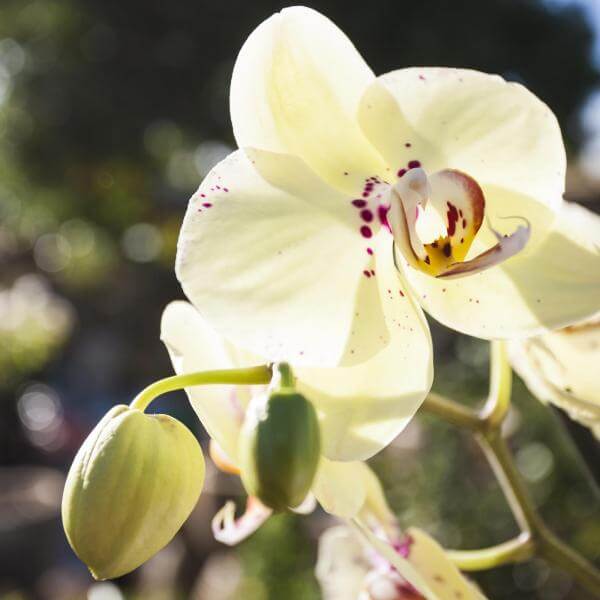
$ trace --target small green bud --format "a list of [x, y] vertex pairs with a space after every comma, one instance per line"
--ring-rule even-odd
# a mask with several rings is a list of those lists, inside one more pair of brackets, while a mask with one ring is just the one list
[[203, 486], [205, 469], [203, 455], [197, 440], [182, 423], [166, 415], [152, 415], [124, 405], [119, 405], [112, 408], [98, 424], [85, 441], [76, 456], [68, 474], [62, 501], [62, 515], [64, 528], [70, 545], [78, 556], [88, 567], [96, 579], [116, 578], [135, 569], [166, 545], [174, 536], [195, 506]]
[[258, 399], [249, 407], [239, 440], [239, 455], [242, 480], [248, 493], [259, 498], [262, 503], [275, 510], [283, 510], [297, 506], [303, 501], [310, 490], [317, 470], [320, 454], [320, 433], [318, 420], [314, 407], [305, 397], [287, 385], [271, 392], [267, 398]]

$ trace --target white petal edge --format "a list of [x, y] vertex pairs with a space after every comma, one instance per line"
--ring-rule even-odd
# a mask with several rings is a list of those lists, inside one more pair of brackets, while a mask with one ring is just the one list
[[359, 188], [363, 177], [384, 173], [385, 166], [378, 154], [365, 138], [356, 119], [359, 101], [366, 86], [374, 80], [374, 75], [351, 42], [337, 26], [323, 15], [309, 8], [297, 6], [285, 9], [266, 20], [250, 35], [240, 51], [234, 69], [231, 86], [230, 105], [234, 134], [240, 147], [255, 147], [274, 152], [295, 154], [300, 157], [330, 183], [348, 191]]
[[511, 191], [530, 198], [554, 211], [560, 207], [565, 184], [566, 156], [559, 125], [552, 110], [521, 84], [504, 81], [501, 77], [472, 70], [444, 68], [407, 68], [387, 73], [372, 83], [361, 101], [359, 119], [367, 136], [395, 171], [406, 166], [409, 160], [418, 160], [425, 169], [432, 172], [447, 168], [463, 171], [475, 179], [482, 187], [487, 199], [491, 199], [491, 189]]
[[593, 321], [528, 339], [511, 341], [508, 346], [510, 360], [514, 369], [525, 382], [531, 393], [543, 402], [549, 402], [563, 409], [575, 420], [590, 428], [600, 440], [600, 389], [597, 368], [600, 363], [600, 313]]
[[[373, 261], [367, 253], [368, 241], [361, 236], [360, 227], [364, 225], [348, 197], [325, 184], [301, 160], [291, 156], [254, 150], [235, 152], [214, 168], [190, 201], [180, 234], [176, 264], [176, 273], [187, 296], [209, 322], [229, 340], [269, 361], [286, 360], [295, 364], [335, 366], [342, 360], [353, 328], [354, 313], [362, 299], [365, 276], [363, 272]], [[375, 330], [364, 352], [376, 353], [383, 345]]]
[[[176, 373], [181, 374], [205, 370], [250, 366], [257, 364], [250, 355], [246, 356], [236, 351], [202, 319], [194, 307], [185, 301], [174, 301], [164, 309], [161, 322], [161, 338], [167, 349]], [[208, 433], [235, 463], [237, 455], [237, 439], [243, 418], [245, 407], [249, 399], [249, 390], [243, 386], [212, 385], [210, 386], [197, 386], [185, 389], [191, 404]]]
[[[398, 277], [393, 261], [391, 235], [382, 229], [373, 245], [375, 276], [363, 280], [370, 293], [360, 309], [366, 313], [356, 315], [353, 332], [348, 344], [348, 355], [356, 349], [357, 356], [361, 347], [367, 346], [374, 330], [385, 344], [381, 350], [356, 363], [334, 369], [304, 367], [296, 369], [299, 390], [312, 400], [319, 413], [323, 437], [323, 454], [333, 460], [364, 460], [372, 456], [391, 442], [406, 426], [429, 391], [433, 378], [433, 353], [429, 328], [424, 316]], [[367, 310], [370, 303], [382, 306], [381, 319], [375, 320], [376, 309]]]

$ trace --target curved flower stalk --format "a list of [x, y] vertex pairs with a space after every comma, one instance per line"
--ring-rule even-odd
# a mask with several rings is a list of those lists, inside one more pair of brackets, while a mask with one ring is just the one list
[[[287, 360], [296, 366], [341, 368], [318, 373], [314, 393], [328, 395], [333, 391], [349, 395], [358, 380], [378, 400], [349, 413], [370, 431], [381, 412], [411, 403], [392, 403], [397, 382], [411, 376], [411, 368], [429, 362], [428, 340], [418, 302], [436, 319], [459, 331], [484, 338], [524, 337], [589, 317], [597, 311], [600, 292], [600, 257], [590, 243], [590, 227], [581, 228], [576, 209], [563, 202], [565, 154], [559, 127], [551, 110], [523, 86], [476, 71], [436, 68], [401, 69], [376, 78], [348, 38], [328, 19], [309, 8], [293, 7], [271, 16], [250, 35], [237, 58], [231, 85], [231, 118], [239, 149], [214, 168], [191, 199], [180, 235], [176, 271], [187, 297], [223, 336], [270, 361]], [[328, 458], [363, 459], [377, 449], [352, 445], [339, 427], [339, 413], [349, 405], [322, 399], [327, 411], [323, 424], [335, 441], [324, 450]]]
[[406, 533], [402, 533], [395, 518], [388, 505], [377, 477], [369, 470], [369, 484], [366, 500], [355, 520], [355, 526], [340, 525], [327, 529], [320, 538], [316, 572], [325, 600], [396, 600], [452, 598], [461, 598], [465, 600], [479, 600], [484, 598], [476, 588], [465, 579], [440, 546], [433, 539], [420, 529], [409, 529]]
[[[195, 308], [187, 302], [175, 301], [165, 308], [161, 326], [161, 338], [169, 351], [176, 373], [180, 375], [201, 370], [241, 368], [261, 363], [265, 360], [235, 348], [215, 332]], [[197, 414], [211, 438], [211, 455], [216, 465], [230, 473], [239, 474], [239, 441], [246, 410], [253, 397], [264, 394], [265, 386], [239, 386], [215, 385], [208, 387], [191, 387], [186, 390]], [[359, 461], [336, 462], [322, 455], [312, 489], [313, 494], [326, 511], [340, 517], [351, 518], [360, 510], [367, 492], [362, 473], [368, 467]], [[336, 440], [337, 431], [346, 428], [348, 438], [352, 437], [360, 444], [383, 445], [378, 436], [389, 420], [391, 433], [398, 425], [398, 416], [391, 407], [389, 414], [383, 413], [371, 423], [352, 425], [352, 410], [360, 412], [361, 404], [348, 405], [348, 415], [339, 410], [334, 414], [328, 414], [329, 406], [323, 403], [323, 397], [313, 393], [316, 369], [296, 369], [296, 387], [306, 395], [324, 415], [325, 423], [329, 418], [329, 427], [322, 428], [321, 437], [322, 449], [332, 445], [331, 434]], [[233, 505], [228, 504], [218, 513], [213, 524], [217, 539], [230, 544], [236, 543], [248, 535], [270, 516], [271, 512], [256, 499], [250, 497], [245, 515], [236, 521]], [[344, 401], [343, 395], [338, 399], [332, 395], [329, 402]], [[368, 396], [364, 402], [368, 409]], [[359, 380], [356, 385], [361, 389]]]

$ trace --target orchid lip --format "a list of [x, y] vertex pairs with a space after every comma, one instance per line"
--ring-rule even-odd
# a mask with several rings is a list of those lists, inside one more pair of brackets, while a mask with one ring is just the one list
[[410, 168], [402, 173], [391, 189], [392, 211], [392, 231], [397, 245], [407, 261], [412, 267], [436, 278], [454, 278], [476, 273], [497, 265], [520, 252], [529, 241], [531, 229], [529, 222], [523, 217], [525, 224], [516, 228], [510, 235], [502, 235], [487, 223], [497, 240], [495, 245], [470, 259], [466, 258], [485, 217], [485, 199], [483, 191], [475, 179], [460, 170], [445, 169], [428, 176], [423, 168]]

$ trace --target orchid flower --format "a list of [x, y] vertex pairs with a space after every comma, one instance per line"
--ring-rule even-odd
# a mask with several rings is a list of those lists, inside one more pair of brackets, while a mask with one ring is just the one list
[[[566, 160], [560, 129], [552, 111], [522, 85], [468, 69], [407, 68], [376, 77], [347, 37], [329, 19], [306, 7], [292, 7], [270, 17], [251, 34], [238, 55], [231, 84], [231, 118], [239, 149], [216, 166], [191, 198], [179, 239], [176, 270], [186, 295], [217, 331], [240, 347], [270, 360], [287, 360], [307, 369], [304, 377], [319, 400], [329, 443], [324, 453], [331, 458], [364, 459], [390, 440], [419, 402], [418, 394], [406, 395], [406, 389], [425, 388], [430, 357], [429, 338], [418, 303], [450, 328], [485, 339], [523, 337], [570, 324], [597, 312], [600, 293], [600, 255], [590, 248], [587, 229], [579, 229], [573, 212], [563, 199]], [[404, 415], [392, 426], [379, 427], [381, 414], [398, 410]], [[355, 427], [361, 419], [370, 443], [356, 443]], [[352, 396], [353, 402], [339, 402], [340, 396]]]
[[[600, 439], [600, 393], [597, 370], [600, 360], [600, 310], [593, 318], [559, 330], [528, 339], [511, 341], [508, 346], [510, 360], [514, 369], [523, 379], [532, 393], [542, 401], [552, 403], [564, 410], [574, 419], [591, 428], [596, 437]], [[590, 240], [589, 248], [590, 252], [600, 253], [600, 217], [584, 208], [569, 204], [570, 218], [577, 226], [582, 238]], [[587, 293], [594, 294], [592, 289]]]
[[[378, 479], [365, 462], [357, 461], [332, 461], [323, 456], [310, 494], [299, 507], [289, 507], [299, 513], [307, 513], [313, 510], [317, 501], [327, 513], [356, 524], [367, 538], [371, 547], [370, 556], [378, 570], [382, 568], [405, 590], [414, 592], [423, 590], [425, 598], [437, 598], [430, 590], [440, 591], [440, 584], [449, 584], [460, 590], [471, 588], [458, 571], [444, 556], [440, 548], [422, 532], [411, 532], [408, 537], [401, 534], [395, 518], [388, 505]], [[192, 305], [186, 302], [176, 301], [168, 305], [163, 314], [160, 336], [167, 348], [175, 370], [179, 375], [203, 369], [239, 368], [257, 363], [257, 357], [235, 348], [217, 333]], [[210, 455], [217, 467], [230, 474], [239, 475], [238, 458], [238, 442], [246, 410], [254, 395], [263, 393], [261, 386], [222, 386], [192, 387], [186, 390], [192, 405], [211, 438]], [[234, 502], [229, 501], [215, 515], [212, 525], [215, 538], [225, 544], [235, 545], [256, 531], [271, 516], [272, 511], [254, 497], [248, 497], [245, 510], [241, 516], [236, 518]], [[392, 567], [382, 553], [391, 552], [396, 566]]]
[[322, 589], [324, 600], [405, 600], [451, 598], [467, 600], [480, 600], [485, 597], [464, 577], [436, 541], [421, 529], [410, 528], [403, 534], [387, 502], [379, 481], [373, 472], [369, 471], [364, 477], [367, 489], [366, 498], [354, 522], [354, 526], [340, 525], [327, 529], [320, 538], [316, 574]]
[[[176, 373], [180, 375], [201, 370], [240, 368], [260, 363], [261, 359], [235, 347], [218, 334], [191, 304], [180, 300], [168, 305], [163, 314], [161, 326], [161, 338], [168, 350]], [[186, 390], [195, 411], [211, 438], [210, 453], [216, 465], [227, 473], [239, 474], [238, 443], [246, 409], [254, 395], [262, 395], [265, 386], [242, 386], [220, 385], [214, 386], [191, 387]], [[326, 511], [339, 517], [351, 519], [359, 512], [365, 500], [370, 482], [368, 466], [360, 461], [333, 461], [322, 455], [311, 493]], [[236, 544], [254, 531], [271, 515], [271, 510], [264, 506], [255, 498], [249, 497], [244, 515], [239, 519], [235, 519], [235, 506], [228, 502], [213, 520], [213, 530], [217, 539], [228, 544]], [[310, 512], [314, 506], [314, 500], [309, 496], [300, 507], [289, 507], [301, 512]], [[312, 370], [296, 370], [298, 389], [307, 388], [302, 379], [304, 373], [312, 374]], [[327, 446], [327, 429], [321, 433], [322, 446]], [[345, 426], [340, 416], [340, 427]], [[312, 401], [313, 397], [310, 393], [306, 396]], [[395, 419], [393, 411], [390, 421]], [[382, 416], [382, 424], [386, 417]]]

